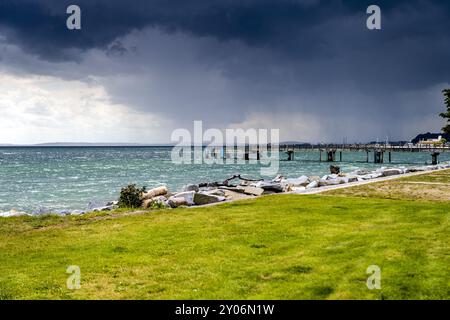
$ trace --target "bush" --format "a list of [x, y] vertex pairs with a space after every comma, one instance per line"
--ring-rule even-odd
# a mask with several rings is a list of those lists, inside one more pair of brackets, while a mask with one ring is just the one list
[[146, 191], [146, 187], [138, 188], [135, 184], [131, 184], [126, 187], [121, 189], [120, 195], [118, 203], [118, 206], [122, 208], [137, 208], [141, 206], [142, 202], [142, 194]]

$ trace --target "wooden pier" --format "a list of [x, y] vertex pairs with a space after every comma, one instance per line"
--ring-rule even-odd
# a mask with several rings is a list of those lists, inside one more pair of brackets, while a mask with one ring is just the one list
[[[437, 164], [439, 154], [446, 152], [450, 152], [450, 146], [439, 146], [409, 145], [405, 146], [383, 145], [345, 144], [295, 145], [282, 144], [278, 146], [279, 153], [287, 155], [284, 157], [280, 156], [281, 159], [287, 161], [295, 161], [295, 153], [306, 152], [314, 152], [318, 153], [318, 157], [317, 161], [322, 162], [340, 162], [345, 161], [345, 152], [365, 152], [365, 162], [382, 163], [392, 163], [392, 154], [395, 152], [426, 152], [430, 154], [432, 164]], [[213, 158], [237, 158], [240, 154], [245, 161], [254, 160], [260, 160], [260, 146], [225, 146], [209, 147], [209, 155]], [[267, 145], [264, 149], [270, 152], [276, 146]]]
[[[373, 163], [385, 163], [385, 154], [387, 154], [387, 162], [392, 163], [392, 152], [425, 152], [430, 153], [432, 160], [432, 164], [437, 164], [439, 155], [444, 152], [450, 152], [450, 146], [420, 145], [408, 145], [404, 146], [388, 145], [347, 144], [342, 144], [298, 145], [279, 145], [279, 151], [288, 155], [288, 161], [293, 161], [295, 152], [319, 152], [319, 161], [335, 162], [335, 161], [343, 161], [343, 152], [366, 152], [366, 162], [370, 162], [370, 154], [373, 154]], [[339, 156], [339, 160], [335, 157], [337, 153]]]

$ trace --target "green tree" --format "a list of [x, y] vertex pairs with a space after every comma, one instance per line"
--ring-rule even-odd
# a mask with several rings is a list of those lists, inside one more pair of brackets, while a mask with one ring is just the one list
[[450, 89], [445, 89], [442, 91], [444, 95], [444, 101], [446, 105], [447, 111], [443, 113], [440, 114], [441, 117], [447, 120], [447, 121], [446, 125], [442, 128], [442, 131], [447, 134], [450, 135]]

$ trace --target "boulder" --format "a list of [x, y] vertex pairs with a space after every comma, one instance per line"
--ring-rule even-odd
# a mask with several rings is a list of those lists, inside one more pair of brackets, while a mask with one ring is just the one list
[[87, 212], [92, 212], [109, 211], [114, 210], [118, 208], [117, 202], [113, 201], [109, 202], [95, 201], [90, 201], [88, 205], [86, 211]]
[[198, 184], [199, 188], [216, 188], [223, 185], [223, 183], [213, 182], [209, 182], [205, 183], [200, 183]]
[[195, 193], [194, 198], [194, 203], [197, 205], [203, 205], [207, 204], [214, 203], [226, 200], [225, 197], [224, 197], [213, 195], [208, 194], [201, 192], [197, 193]]
[[219, 196], [223, 196], [221, 197], [225, 196], [225, 192], [222, 190], [215, 188], [217, 189], [214, 189], [202, 192], [205, 194]]
[[187, 192], [183, 192], [175, 194], [173, 197], [177, 198], [181, 198], [180, 197], [185, 199], [187, 204], [190, 205], [194, 205], [194, 199], [195, 191], [185, 191]]
[[142, 201], [141, 207], [145, 209], [149, 208], [150, 207], [152, 202], [153, 202], [153, 199], [146, 199]]
[[227, 190], [230, 191], [240, 193], [244, 193], [244, 188], [242, 186], [230, 187], [226, 186], [223, 186], [219, 187], [219, 189], [227, 191]]
[[386, 169], [381, 172], [382, 176], [387, 177], [385, 176], [390, 176], [402, 174], [402, 170], [398, 169]]
[[244, 187], [240, 187], [240, 188], [243, 192], [243, 193], [248, 195], [259, 196], [263, 194], [264, 190], [263, 188], [254, 187], [248, 186]]
[[396, 168], [400, 170], [402, 174], [407, 173], [408, 173], [408, 168], [407, 168], [403, 166], [401, 167]]
[[301, 193], [301, 192], [306, 190], [306, 187], [304, 186], [301, 186], [297, 187], [291, 187], [291, 190], [289, 190], [295, 193]]
[[382, 175], [382, 173], [381, 173], [374, 172], [369, 174], [362, 176], [359, 177], [363, 179], [364, 180], [369, 180], [381, 177]]
[[170, 197], [167, 201], [167, 203], [170, 207], [175, 208], [179, 207], [180, 206], [187, 206], [188, 204], [187, 200], [183, 197]]
[[253, 181], [241, 180], [239, 183], [240, 186], [250, 186], [255, 184], [255, 182]]
[[347, 177], [341, 177], [337, 178], [338, 182], [339, 180], [341, 184], [347, 183], [349, 182], [349, 178]]
[[232, 200], [248, 198], [252, 198], [252, 196], [250, 195], [248, 195], [242, 192], [237, 192], [230, 190], [224, 190], [226, 199]]
[[284, 179], [281, 181], [281, 185], [282, 184], [288, 185], [292, 187], [305, 186], [309, 184], [310, 182], [309, 178], [306, 176], [302, 176], [298, 178], [292, 178]]
[[15, 217], [28, 215], [28, 214], [24, 212], [20, 212], [13, 209], [7, 212], [0, 212], [0, 217]]
[[150, 190], [142, 195], [142, 200], [150, 199], [155, 197], [158, 196], [165, 195], [168, 193], [168, 189], [166, 186], [162, 186], [160, 187], [154, 188]]
[[255, 187], [264, 189], [264, 191], [268, 191], [272, 192], [277, 193], [283, 192], [284, 190], [283, 186], [279, 183], [277, 183], [269, 181], [261, 181], [257, 183], [256, 182]]
[[167, 202], [167, 198], [164, 196], [158, 196], [151, 199], [149, 199], [143, 200], [142, 207], [145, 209], [152, 208], [152, 206], [163, 207], [169, 207], [169, 205], [165, 202]]
[[318, 181], [321, 182], [319, 181], [334, 180], [340, 178], [340, 176], [336, 174], [328, 174], [330, 175], [325, 175], [321, 177]]
[[355, 171], [351, 173], [358, 176], [363, 176], [371, 173], [371, 172], [365, 169], [357, 169], [359, 170], [355, 170]]
[[106, 201], [98, 201], [94, 200], [96, 201], [90, 201], [87, 206], [86, 212], [92, 212], [109, 211], [114, 210], [118, 208], [118, 202], [116, 201], [104, 202]]
[[307, 189], [317, 188], [319, 186], [319, 182], [314, 180], [315, 181], [313, 181], [306, 186], [306, 190]]
[[117, 208], [118, 207], [110, 206], [104, 206], [102, 207], [96, 208], [91, 211], [95, 212], [110, 211], [111, 211]]
[[74, 215], [75, 216], [85, 214], [85, 211], [78, 210], [75, 210], [71, 211], [70, 215]]
[[319, 186], [325, 186], [338, 185], [344, 183], [345, 183], [345, 181], [341, 179], [330, 179], [326, 180], [322, 180], [319, 182]]
[[62, 216], [71, 215], [71, 211], [69, 210], [56, 210], [55, 213]]

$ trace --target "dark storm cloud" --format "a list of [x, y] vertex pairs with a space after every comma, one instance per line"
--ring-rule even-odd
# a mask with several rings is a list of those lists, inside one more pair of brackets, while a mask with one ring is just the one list
[[[364, 26], [366, 17], [365, 10], [373, 1], [350, 1], [332, 0], [328, 1], [310, 0], [261, 0], [229, 1], [207, 0], [197, 1], [173, 0], [169, 1], [161, 0], [152, 1], [144, 0], [125, 1], [109, 0], [48, 0], [44, 1], [28, 0], [3, 0], [0, 4], [0, 24], [11, 41], [19, 44], [29, 51], [38, 54], [45, 59], [60, 59], [69, 58], [68, 54], [73, 50], [84, 50], [95, 47], [103, 48], [118, 37], [126, 34], [134, 29], [141, 29], [147, 26], [157, 26], [169, 32], [188, 32], [198, 36], [211, 36], [222, 41], [231, 40], [240, 40], [249, 45], [268, 47], [281, 50], [292, 55], [320, 55], [331, 49], [327, 47], [329, 37], [341, 36], [333, 28], [333, 23], [357, 16], [360, 24]], [[447, 1], [434, 1], [432, 5], [423, 1], [408, 1], [404, 0], [390, 1], [374, 1], [381, 7], [386, 16], [402, 10], [431, 10], [435, 7], [436, 12], [430, 18], [425, 11], [423, 14], [431, 19], [438, 18], [432, 25], [405, 25], [401, 22], [386, 20], [385, 29], [394, 26], [392, 32], [386, 31], [380, 41], [407, 37], [413, 34], [444, 33], [449, 26], [448, 18], [450, 6]], [[66, 9], [69, 4], [78, 4], [82, 10], [82, 32], [72, 32], [65, 28]], [[351, 35], [367, 31], [357, 28], [345, 37], [351, 41]], [[322, 30], [320, 25], [329, 25], [330, 29]], [[421, 19], [410, 23], [428, 22]], [[325, 33], [320, 35], [317, 31]]]
[[[450, 2], [417, 0], [356, 0], [352, 1], [336, 0], [246, 0], [242, 1], [210, 0], [197, 1], [177, 0], [168, 1], [62, 0], [0, 0], [0, 36], [6, 37], [6, 42], [18, 46], [28, 54], [37, 55], [43, 64], [38, 66], [21, 64], [31, 73], [57, 73], [64, 78], [76, 78], [76, 74], [103, 75], [115, 72], [128, 76], [114, 78], [106, 86], [114, 100], [140, 110], [168, 115], [181, 121], [189, 121], [197, 118], [226, 123], [236, 122], [254, 111], [265, 113], [276, 112], [313, 114], [327, 123], [351, 120], [322, 138], [346, 134], [358, 137], [369, 121], [376, 128], [365, 130], [365, 138], [371, 139], [377, 130], [403, 137], [416, 133], [409, 123], [438, 113], [439, 85], [450, 81]], [[66, 7], [76, 3], [82, 8], [82, 31], [66, 30]], [[371, 4], [380, 5], [382, 12], [382, 31], [369, 31], [366, 27], [366, 7]], [[101, 49], [113, 63], [100, 64], [88, 54], [90, 49]], [[150, 38], [135, 35], [136, 43], [130, 43], [126, 38], [136, 30], [144, 30]], [[63, 72], [54, 68], [55, 63], [72, 66]], [[215, 78], [216, 70], [225, 80], [225, 85]], [[157, 36], [149, 30], [157, 30], [168, 38]], [[73, 69], [73, 61], [80, 63]]]
[[[146, 27], [156, 27], [168, 33], [180, 32], [190, 34], [197, 37], [210, 36], [222, 42], [238, 40], [251, 47], [267, 49], [275, 53], [273, 64], [291, 64], [294, 70], [300, 66], [305, 61], [336, 58], [342, 66], [334, 66], [327, 78], [336, 80], [348, 74], [363, 73], [369, 79], [381, 78], [384, 85], [390, 85], [405, 80], [399, 69], [419, 73], [424, 76], [411, 81], [412, 86], [421, 86], [428, 74], [438, 81], [444, 80], [450, 69], [449, 53], [450, 5], [449, 1], [408, 1], [404, 0], [390, 1], [375, 1], [382, 8], [383, 32], [370, 32], [365, 27], [366, 7], [374, 1], [358, 0], [352, 1], [333, 0], [329, 1], [309, 0], [272, 0], [221, 1], [215, 0], [189, 1], [181, 0], [163, 1], [136, 0], [132, 1], [100, 0], [48, 0], [44, 1], [26, 0], [3, 0], [0, 4], [0, 33], [7, 37], [8, 42], [17, 44], [28, 52], [50, 61], [79, 60], [83, 51], [93, 48], [99, 48], [111, 51], [111, 44], [117, 38]], [[77, 3], [82, 8], [82, 31], [68, 31], [65, 26], [67, 5]], [[314, 84], [314, 78], [327, 70], [320, 68], [310, 83]], [[364, 81], [368, 90], [372, 81]], [[223, 70], [235, 76], [234, 70]], [[120, 49], [115, 44], [113, 49]]]

